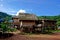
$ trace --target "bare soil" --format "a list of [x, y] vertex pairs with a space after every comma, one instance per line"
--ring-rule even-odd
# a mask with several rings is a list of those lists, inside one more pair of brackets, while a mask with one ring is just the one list
[[[4, 34], [3, 37], [0, 33], [0, 40], [60, 40], [60, 33], [56, 33], [51, 35], [45, 34], [33, 35], [26, 35], [14, 34], [8, 34], [10, 35]], [[2, 37], [1, 38], [1, 36], [2, 36]], [[8, 38], [8, 36], [9, 36], [9, 37]]]

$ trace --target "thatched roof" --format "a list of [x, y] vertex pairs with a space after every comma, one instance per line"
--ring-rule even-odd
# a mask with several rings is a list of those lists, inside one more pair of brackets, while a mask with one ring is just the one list
[[19, 15], [12, 18], [19, 18], [21, 20], [38, 20], [37, 16], [33, 14], [25, 13], [19, 13]]

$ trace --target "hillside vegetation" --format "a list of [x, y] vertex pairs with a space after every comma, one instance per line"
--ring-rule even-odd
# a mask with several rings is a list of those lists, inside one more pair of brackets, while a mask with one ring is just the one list
[[3, 19], [9, 20], [13, 17], [12, 16], [7, 14], [8, 13], [0, 12], [0, 19], [1, 19], [5, 20]]
[[47, 19], [52, 20], [56, 20], [58, 22], [56, 23], [59, 27], [60, 25], [60, 15], [56, 15], [58, 16], [38, 16], [38, 19]]
[[[59, 27], [60, 25], [60, 15], [56, 15], [58, 16], [37, 16], [39, 20], [40, 19], [47, 19], [52, 20], [56, 20], [58, 22], [56, 23]], [[12, 18], [12, 16], [7, 14], [8, 13], [0, 12], [0, 19], [11, 20]]]

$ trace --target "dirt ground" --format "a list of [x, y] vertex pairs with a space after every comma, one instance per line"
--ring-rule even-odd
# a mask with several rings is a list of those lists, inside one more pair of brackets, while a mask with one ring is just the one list
[[[9, 37], [4, 38], [0, 38], [0, 40], [60, 40], [60, 33], [54, 33], [56, 34], [49, 35], [45, 34], [33, 35], [22, 35], [18, 34], [12, 35]], [[6, 34], [5, 33], [5, 35], [6, 35]]]

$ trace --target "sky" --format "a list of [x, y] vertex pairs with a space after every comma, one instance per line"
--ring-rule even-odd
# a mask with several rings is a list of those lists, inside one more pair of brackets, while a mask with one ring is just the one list
[[12, 15], [16, 15], [19, 10], [23, 10], [27, 12], [27, 13], [34, 14], [38, 16], [51, 16], [60, 15], [60, 0], [0, 0], [0, 11], [5, 12], [8, 14]]

